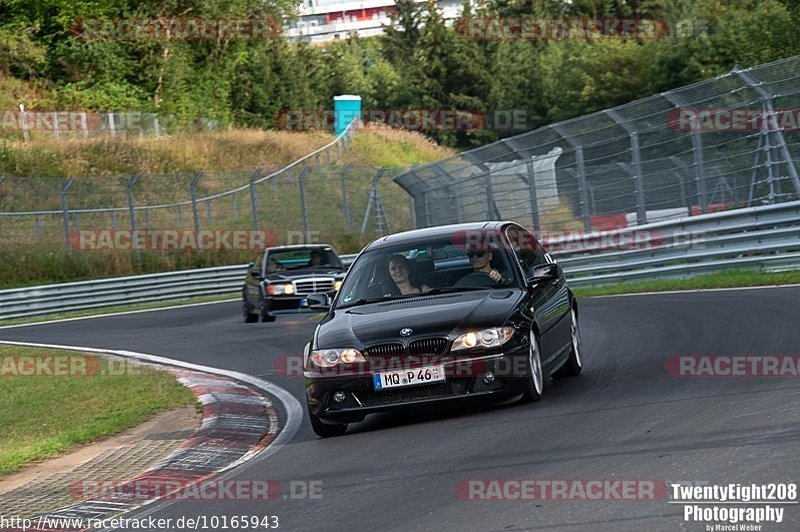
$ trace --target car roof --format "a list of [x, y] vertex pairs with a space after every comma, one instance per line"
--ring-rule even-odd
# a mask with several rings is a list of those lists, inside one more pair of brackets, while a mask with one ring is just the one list
[[487, 221], [485, 222], [475, 222], [435, 226], [406, 231], [378, 238], [367, 246], [365, 250], [373, 250], [398, 245], [408, 244], [426, 240], [450, 236], [459, 231], [475, 231], [480, 230], [498, 232], [506, 225], [510, 224], [519, 225], [515, 222], [509, 221]]
[[289, 250], [308, 249], [319, 249], [330, 248], [331, 251], [335, 251], [332, 245], [328, 244], [296, 244], [294, 245], [287, 245], [275, 246], [266, 248], [267, 251]]

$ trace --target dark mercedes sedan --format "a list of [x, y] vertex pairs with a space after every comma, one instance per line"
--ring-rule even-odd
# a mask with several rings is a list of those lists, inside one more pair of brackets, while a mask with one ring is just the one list
[[332, 246], [325, 244], [316, 245], [291, 245], [267, 248], [249, 266], [242, 292], [242, 305], [244, 321], [249, 323], [258, 321], [259, 317], [266, 322], [274, 321], [276, 314], [283, 312], [294, 312], [309, 310], [306, 301], [308, 295], [314, 293], [324, 293], [332, 297], [341, 283], [346, 270]]
[[513, 222], [488, 222], [426, 228], [383, 237], [369, 244], [354, 261], [339, 292], [332, 298], [325, 293], [308, 296], [311, 308], [328, 310], [304, 352], [304, 373], [308, 407], [313, 430], [322, 437], [344, 434], [348, 423], [362, 421], [367, 413], [478, 399], [513, 399], [515, 395], [527, 402], [540, 400], [545, 380], [551, 377], [570, 377], [582, 372], [577, 301], [566, 284], [562, 270], [528, 230]]

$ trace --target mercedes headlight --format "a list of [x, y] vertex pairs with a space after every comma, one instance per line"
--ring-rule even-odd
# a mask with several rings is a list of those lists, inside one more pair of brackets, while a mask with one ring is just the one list
[[477, 348], [492, 348], [501, 346], [511, 339], [514, 333], [514, 327], [497, 327], [466, 333], [459, 336], [454, 342], [451, 351], [456, 351]]
[[290, 295], [294, 294], [294, 286], [290, 283], [285, 284], [269, 284], [267, 287], [267, 295]]
[[310, 359], [319, 367], [326, 368], [334, 367], [340, 364], [350, 364], [358, 362], [366, 362], [364, 355], [358, 350], [351, 348], [346, 348], [342, 349], [324, 349], [312, 351]]

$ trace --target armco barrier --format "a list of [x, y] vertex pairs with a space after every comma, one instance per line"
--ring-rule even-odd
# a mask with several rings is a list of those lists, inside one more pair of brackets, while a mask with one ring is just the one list
[[[610, 234], [618, 241], [624, 236], [628, 242], [635, 242], [634, 249], [622, 250], [607, 246], [569, 246], [570, 235], [544, 243], [561, 251], [554, 252], [573, 286], [597, 285], [632, 280], [687, 276], [734, 268], [756, 268], [789, 269], [800, 268], [800, 200], [758, 207], [725, 211], [621, 229]], [[220, 295], [237, 296], [242, 286], [247, 265], [229, 266], [6, 290], [0, 291], [0, 320], [139, 303], [166, 301], [189, 297]], [[577, 242], [613, 242], [608, 233], [580, 234]], [[357, 255], [343, 255], [343, 262], [350, 265]]]
[[[133, 276], [4, 290], [0, 291], [0, 320], [28, 317], [125, 305], [166, 301], [196, 297], [229, 295], [233, 297], [240, 293], [248, 264]], [[353, 261], [356, 255], [341, 255], [341, 259], [347, 266]]]

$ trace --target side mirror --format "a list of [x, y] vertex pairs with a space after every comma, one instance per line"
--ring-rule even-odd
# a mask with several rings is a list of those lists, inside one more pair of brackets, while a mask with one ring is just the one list
[[329, 310], [331, 305], [331, 300], [327, 293], [314, 293], [307, 296], [307, 304], [309, 309], [314, 310]]
[[528, 287], [542, 284], [546, 282], [553, 282], [558, 280], [559, 276], [559, 266], [555, 263], [546, 264], [537, 266], [532, 269], [532, 275], [527, 280]]
[[261, 271], [260, 267], [255, 267], [253, 263], [252, 262], [249, 266], [249, 274], [255, 278], [260, 279], [262, 278]]

